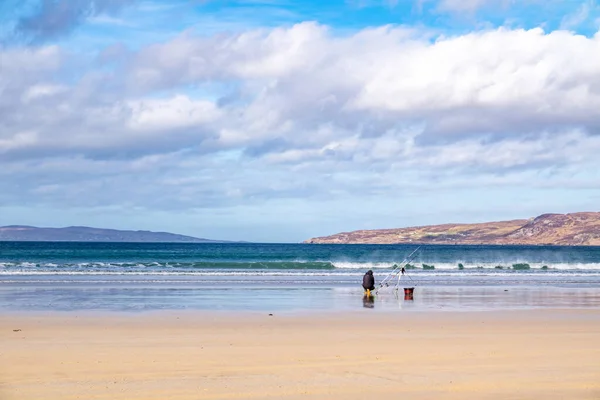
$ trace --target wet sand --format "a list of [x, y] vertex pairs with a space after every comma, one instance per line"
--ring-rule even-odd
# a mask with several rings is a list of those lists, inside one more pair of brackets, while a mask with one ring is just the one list
[[0, 315], [0, 400], [57, 399], [345, 399], [386, 398], [437, 399], [600, 399], [600, 310], [546, 310], [525, 311], [390, 313], [344, 312], [286, 314], [215, 312], [105, 313], [25, 313]]

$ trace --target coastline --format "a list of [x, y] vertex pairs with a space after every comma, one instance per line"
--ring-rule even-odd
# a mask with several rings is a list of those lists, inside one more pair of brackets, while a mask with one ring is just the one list
[[142, 313], [81, 312], [19, 313], [0, 313], [0, 399], [7, 400], [95, 398], [100, 399], [299, 399], [361, 399], [367, 396], [409, 395], [413, 399], [447, 398], [596, 399], [600, 397], [600, 347], [597, 343], [597, 333], [600, 328], [600, 310], [547, 309], [543, 310], [501, 310], [488, 312], [404, 313], [385, 312], [289, 313], [199, 311], [157, 311]]

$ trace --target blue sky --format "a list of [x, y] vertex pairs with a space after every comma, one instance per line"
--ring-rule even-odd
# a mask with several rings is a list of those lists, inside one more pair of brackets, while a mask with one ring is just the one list
[[281, 0], [196, 1], [80, 0], [4, 0], [0, 5], [0, 223], [45, 226], [87, 225], [110, 228], [162, 230], [208, 238], [288, 243], [344, 231], [457, 222], [476, 222], [531, 217], [548, 212], [596, 211], [600, 193], [600, 113], [600, 7], [596, 1], [482, 0], [340, 0], [325, 2]]

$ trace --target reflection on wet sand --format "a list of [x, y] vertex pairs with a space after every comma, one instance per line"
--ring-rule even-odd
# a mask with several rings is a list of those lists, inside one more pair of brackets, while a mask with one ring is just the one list
[[375, 300], [374, 296], [365, 294], [363, 297], [363, 307], [368, 308], [374, 308], [375, 304]]
[[[581, 288], [518, 286], [430, 286], [420, 285], [414, 289], [414, 294], [404, 292], [404, 287], [396, 293], [392, 290], [381, 290], [377, 296], [363, 297], [362, 287], [317, 287], [261, 286], [224, 286], [208, 287], [191, 283], [176, 283], [165, 281], [139, 282], [132, 283], [123, 278], [123, 282], [92, 282], [80, 283], [76, 281], [64, 282], [55, 277], [55, 281], [32, 282], [20, 281], [0, 285], [0, 313], [7, 311], [70, 311], [91, 310], [102, 311], [204, 310], [306, 311], [313, 310], [353, 310], [365, 308], [374, 309], [378, 312], [402, 309], [416, 311], [458, 310], [463, 311], [500, 310], [542, 308], [600, 308], [600, 287]], [[361, 308], [358, 298], [363, 300]]]
[[596, 288], [590, 288], [524, 287], [418, 287], [413, 294], [405, 292], [403, 297], [399, 292], [397, 296], [390, 293], [379, 293], [377, 309], [395, 308], [408, 300], [413, 305], [412, 309], [430, 310], [434, 309], [441, 310], [489, 310], [541, 308], [600, 308], [600, 290]]

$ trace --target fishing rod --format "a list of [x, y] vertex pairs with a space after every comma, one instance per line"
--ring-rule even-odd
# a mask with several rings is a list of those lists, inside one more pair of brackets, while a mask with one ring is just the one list
[[[414, 250], [398, 265], [382, 280], [375, 292], [375, 294], [378, 294], [379, 290], [385, 285], [386, 287], [389, 286], [388, 281], [394, 276], [399, 273], [398, 270], [404, 267], [404, 265], [410, 261], [418, 250], [423, 246], [420, 245]], [[412, 277], [411, 280], [412, 282]]]
[[421, 246], [419, 246], [409, 254], [400, 264], [396, 264], [394, 268], [382, 281], [379, 286], [379, 288], [383, 287], [384, 285], [389, 286], [388, 281], [394, 276], [399, 273], [399, 269], [400, 271], [413, 257], [415, 253], [419, 250]]

